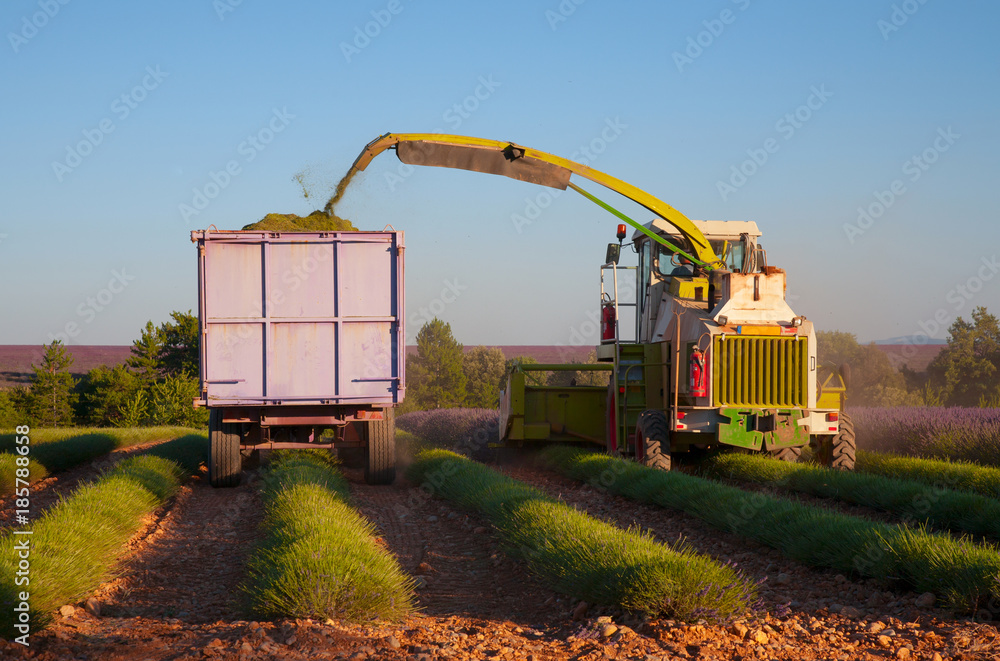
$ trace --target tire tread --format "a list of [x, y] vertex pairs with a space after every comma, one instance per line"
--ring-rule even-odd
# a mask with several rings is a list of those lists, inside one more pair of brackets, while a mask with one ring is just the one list
[[370, 421], [364, 424], [366, 428], [365, 461], [365, 482], [372, 485], [389, 485], [395, 481], [396, 473], [395, 440], [395, 430], [394, 409], [388, 408], [383, 411], [383, 419]]
[[[660, 410], [647, 410], [640, 415], [636, 427], [636, 443], [643, 443], [641, 460], [644, 465], [666, 471], [671, 470], [672, 464], [670, 449], [668, 425], [666, 415]], [[636, 450], [637, 456], [640, 450], [637, 446]]]
[[209, 481], [212, 487], [219, 488], [231, 488], [239, 485], [241, 479], [242, 465], [242, 458], [240, 450], [240, 443], [241, 437], [239, 425], [222, 423], [222, 409], [211, 409], [209, 416], [209, 429], [210, 445], [208, 461]]

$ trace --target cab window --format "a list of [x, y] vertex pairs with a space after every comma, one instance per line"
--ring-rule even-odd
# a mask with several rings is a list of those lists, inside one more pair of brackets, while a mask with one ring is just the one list
[[640, 292], [644, 292], [640, 302], [640, 312], [644, 311], [648, 291], [647, 289], [650, 284], [651, 266], [651, 240], [647, 240], [642, 243], [639, 264]]
[[723, 241], [710, 241], [714, 252], [722, 257], [728, 269], [734, 272], [739, 272], [743, 269], [745, 251], [745, 247], [743, 242], [739, 240]]
[[[680, 269], [687, 272], [685, 273], [677, 272], [681, 274], [691, 275], [692, 271], [690, 267], [686, 269], [681, 269], [680, 257], [661, 244], [657, 244], [657, 269], [660, 274], [666, 276], [674, 275], [675, 269]], [[682, 247], [687, 252], [691, 252], [686, 248]]]

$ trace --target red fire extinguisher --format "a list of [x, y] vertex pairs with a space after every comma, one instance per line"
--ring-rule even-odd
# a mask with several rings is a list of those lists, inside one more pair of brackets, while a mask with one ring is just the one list
[[705, 360], [705, 355], [699, 348], [695, 347], [692, 352], [690, 360], [690, 395], [697, 397], [702, 397], [707, 396], [708, 367]]
[[615, 309], [613, 303], [607, 303], [602, 307], [601, 326], [601, 337], [602, 341], [611, 340], [615, 340], [615, 324], [616, 320], [615, 313]]

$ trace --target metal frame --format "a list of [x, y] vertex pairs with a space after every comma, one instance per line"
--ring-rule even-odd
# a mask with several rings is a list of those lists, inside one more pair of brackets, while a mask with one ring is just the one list
[[[191, 241], [198, 243], [200, 363], [201, 398], [194, 404], [217, 407], [251, 406], [364, 405], [387, 406], [402, 401], [405, 395], [405, 322], [404, 255], [403, 233], [394, 230], [383, 232], [315, 232], [303, 233], [256, 231], [221, 231], [197, 230], [191, 232]], [[334, 291], [338, 292], [342, 277], [342, 246], [344, 242], [357, 243], [386, 244], [394, 248], [393, 263], [395, 296], [392, 300], [392, 313], [388, 316], [343, 316], [341, 296], [336, 295], [334, 301], [334, 315], [325, 317], [272, 317], [271, 312], [272, 303], [268, 298], [270, 275], [271, 247], [274, 242], [288, 243], [307, 242], [307, 238], [332, 244], [334, 264]], [[345, 394], [344, 376], [339, 357], [334, 366], [334, 395], [325, 397], [307, 396], [273, 396], [269, 391], [269, 371], [275, 362], [272, 324], [328, 322], [333, 324], [334, 356], [343, 356], [344, 323], [387, 322], [394, 331], [390, 337], [394, 364], [392, 372], [396, 374], [386, 379], [362, 379], [394, 382], [393, 392], [385, 396], [357, 395]], [[235, 396], [223, 399], [209, 399], [208, 387], [210, 383], [230, 383], [230, 381], [207, 381], [205, 372], [208, 354], [207, 336], [209, 326], [205, 286], [206, 270], [206, 245], [208, 241], [261, 246], [261, 275], [262, 297], [259, 316], [234, 318], [212, 318], [211, 325], [244, 324], [259, 324], [261, 328], [261, 343], [265, 354], [262, 360], [262, 397]]]

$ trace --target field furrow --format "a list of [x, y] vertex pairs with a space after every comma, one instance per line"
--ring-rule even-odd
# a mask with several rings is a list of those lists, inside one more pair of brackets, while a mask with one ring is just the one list
[[877, 509], [888, 513], [907, 525], [927, 524], [935, 528], [1000, 540], [1000, 501], [973, 493], [944, 488], [942, 481], [934, 485], [921, 481], [860, 472], [837, 471], [809, 464], [782, 462], [762, 456], [742, 454], [722, 454], [705, 463], [704, 467], [710, 475], [769, 486], [783, 491], [798, 492]]
[[[247, 559], [259, 541], [263, 507], [258, 470], [248, 470], [241, 485], [232, 489], [211, 489], [202, 471], [175, 496], [168, 507], [147, 518], [119, 556], [121, 574], [90, 593], [101, 615], [92, 615], [81, 607], [55, 614], [51, 627], [34, 638], [32, 651], [55, 658], [108, 659], [232, 658], [247, 661], [280, 658], [294, 661], [360, 658], [400, 661], [428, 659], [535, 661], [622, 659], [777, 659], [783, 661], [844, 658], [875, 661], [908, 653], [910, 659], [932, 659], [936, 650], [944, 659], [987, 658], [997, 650], [995, 627], [958, 620], [948, 611], [929, 607], [901, 585], [818, 568], [785, 558], [779, 551], [740, 535], [719, 530], [691, 514], [625, 498], [522, 460], [495, 468], [535, 490], [551, 502], [562, 503], [612, 527], [641, 529], [652, 542], [673, 546], [682, 538], [688, 550], [735, 566], [758, 587], [760, 602], [735, 615], [734, 622], [688, 624], [615, 606], [586, 603], [549, 588], [504, 540], [506, 533], [481, 514], [464, 509], [436, 496], [444, 484], [422, 485], [402, 478], [389, 488], [365, 485], [360, 469], [344, 469], [352, 505], [377, 528], [377, 543], [393, 554], [403, 571], [415, 579], [417, 611], [397, 622], [381, 620], [358, 623], [318, 618], [248, 620], [237, 593], [246, 580]], [[21, 657], [21, 649], [0, 641], [0, 656]], [[766, 498], [771, 487], [755, 484], [744, 494]], [[820, 499], [803, 495], [803, 504]]]
[[750, 494], [736, 488], [680, 473], [657, 471], [631, 462], [563, 447], [553, 447], [540, 455], [543, 463], [575, 479], [597, 483], [611, 491], [639, 501], [685, 511], [706, 521], [719, 530], [734, 532], [779, 550], [787, 557], [812, 565], [884, 580], [896, 579], [921, 592], [933, 591], [942, 602], [957, 610], [973, 613], [996, 598], [1000, 592], [1000, 557], [995, 548], [903, 526], [889, 526], [762, 494]]
[[255, 483], [256, 472], [248, 471], [242, 484], [231, 490], [212, 489], [203, 470], [195, 479], [181, 490], [173, 506], [142, 539], [133, 546], [120, 569], [120, 577], [104, 585], [94, 595], [101, 604], [102, 616], [116, 618], [138, 617], [194, 623], [212, 622], [222, 619], [240, 619], [242, 615], [235, 597], [244, 572], [246, 557], [257, 538], [260, 518], [260, 499]]
[[[49, 510], [27, 528], [0, 537], [0, 602], [7, 614], [0, 622], [3, 635], [10, 637], [28, 622], [38, 631], [49, 622], [54, 609], [68, 601], [74, 601], [93, 592], [110, 576], [129, 540], [142, 533], [147, 519], [177, 493], [181, 485], [198, 466], [207, 446], [205, 437], [187, 436], [152, 448], [145, 454], [131, 457], [93, 482], [84, 485]], [[25, 616], [16, 613], [23, 603]], [[32, 586], [30, 591], [22, 590], [23, 586]]]
[[[116, 449], [93, 460], [87, 461], [73, 467], [42, 478], [32, 482], [30, 488], [31, 518], [38, 518], [61, 499], [66, 497], [82, 484], [95, 479], [103, 472], [109, 470], [120, 462], [170, 440], [168, 437]], [[2, 490], [4, 497], [0, 499], [0, 532], [15, 526], [15, 513], [13, 488]], [[0, 454], [0, 461], [6, 461], [8, 456]]]

